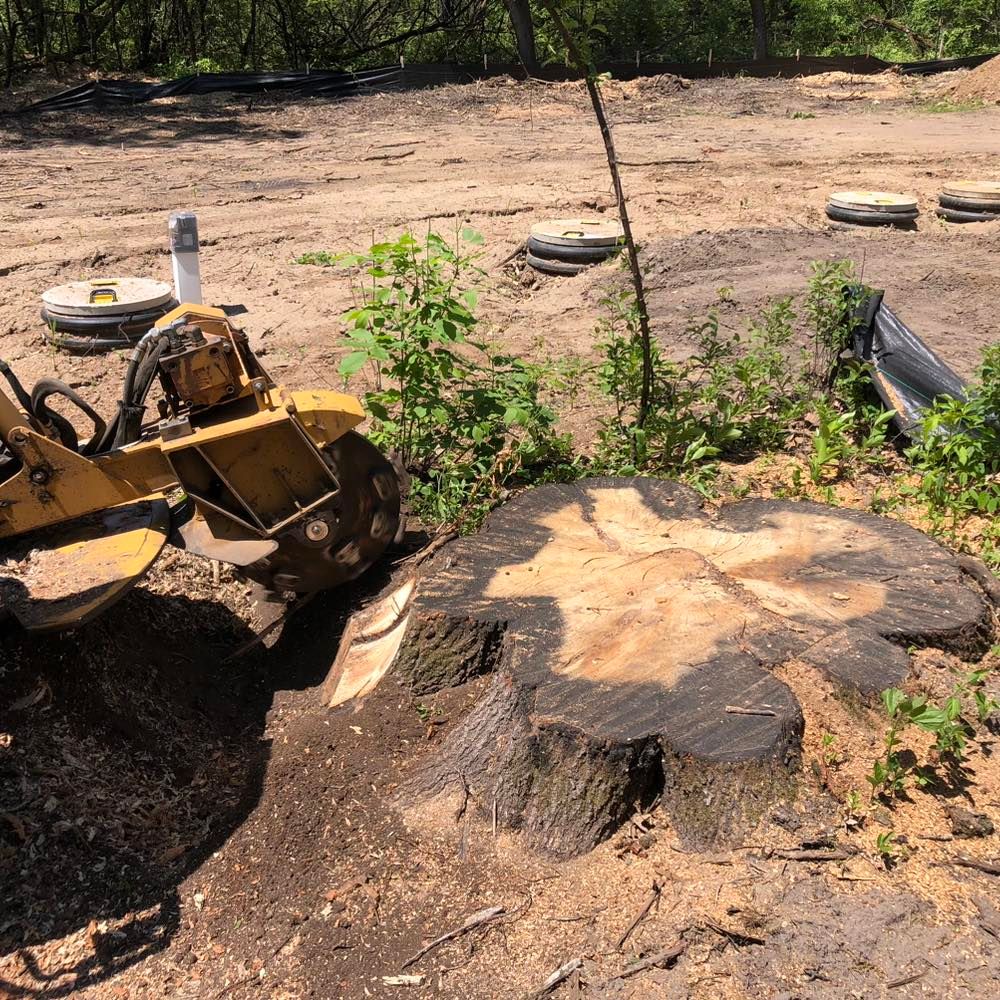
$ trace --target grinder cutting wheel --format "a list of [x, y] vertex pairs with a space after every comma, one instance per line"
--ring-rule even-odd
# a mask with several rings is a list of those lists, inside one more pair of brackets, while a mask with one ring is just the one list
[[[29, 630], [63, 629], [84, 623], [118, 599], [141, 577], [167, 543], [240, 567], [247, 576], [276, 591], [312, 592], [355, 579], [378, 558], [400, 529], [399, 481], [391, 463], [353, 429], [365, 416], [355, 398], [326, 390], [294, 392], [273, 383], [250, 348], [246, 335], [233, 326], [222, 310], [184, 303], [162, 317], [134, 348], [126, 370], [117, 414], [108, 423], [67, 384], [45, 378], [28, 393], [5, 363], [0, 366], [12, 395], [0, 388], [0, 617], [12, 616]], [[76, 407], [94, 427], [88, 439], [81, 442], [72, 424], [49, 406], [55, 396]], [[144, 420], [148, 396], [159, 384], [158, 419]]]

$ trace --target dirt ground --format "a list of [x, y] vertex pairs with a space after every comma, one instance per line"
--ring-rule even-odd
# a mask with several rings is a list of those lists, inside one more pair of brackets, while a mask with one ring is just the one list
[[[9, 632], [0, 641], [0, 997], [158, 998], [515, 997], [532, 995], [560, 965], [582, 960], [554, 996], [685, 998], [986, 997], [1000, 995], [1000, 901], [996, 876], [951, 864], [957, 854], [996, 861], [996, 840], [955, 840], [944, 807], [957, 802], [1000, 823], [1000, 771], [992, 733], [980, 731], [962, 774], [938, 797], [915, 790], [892, 810], [876, 809], [860, 828], [845, 823], [839, 804], [877, 756], [881, 723], [869, 709], [844, 703], [822, 678], [793, 663], [784, 670], [806, 714], [805, 766], [796, 803], [778, 809], [747, 844], [715, 854], [685, 854], [661, 815], [638, 816], [613, 840], [569, 863], [528, 855], [512, 833], [491, 830], [487, 803], [432, 817], [399, 809], [398, 790], [479, 695], [475, 683], [422, 704], [388, 682], [356, 710], [323, 711], [314, 692], [333, 660], [345, 616], [386, 580], [379, 572], [358, 589], [318, 599], [292, 619], [273, 643], [225, 662], [261, 625], [245, 585], [183, 555], [154, 574], [108, 617], [73, 635], [28, 645]], [[504, 264], [536, 219], [608, 212], [612, 205], [604, 155], [579, 87], [497, 82], [325, 104], [222, 97], [71, 116], [0, 118], [0, 353], [27, 383], [54, 373], [109, 410], [120, 388], [122, 357], [69, 358], [44, 346], [38, 314], [40, 292], [60, 282], [123, 272], [169, 279], [165, 219], [176, 207], [198, 211], [206, 301], [247, 306], [243, 323], [272, 373], [293, 387], [338, 387], [339, 315], [351, 299], [345, 275], [291, 263], [304, 251], [358, 249], [407, 227], [448, 232], [467, 222], [486, 236], [481, 314], [497, 341], [529, 357], [591, 359], [602, 295], [624, 275], [610, 264], [569, 279], [541, 278]], [[934, 197], [944, 180], [996, 177], [1000, 108], [932, 115], [928, 103], [952, 80], [832, 75], [807, 81], [648, 81], [609, 87], [610, 107], [648, 280], [655, 331], [669, 352], [685, 353], [687, 322], [713, 308], [736, 327], [773, 297], [801, 292], [811, 259], [851, 257], [907, 323], [967, 376], [993, 333], [1000, 282], [1000, 223], [947, 226], [933, 216]], [[828, 191], [870, 187], [917, 194], [923, 214], [911, 232], [833, 228], [822, 213]], [[916, 654], [917, 685], [941, 696], [963, 664], [933, 649]], [[504, 907], [501, 917], [402, 966], [425, 943], [488, 906]], [[586, 449], [599, 403], [583, 391], [564, 400], [564, 420]], [[834, 863], [781, 860], [772, 850], [834, 839], [850, 856]], [[901, 832], [908, 857], [887, 872], [874, 850], [877, 834]], [[683, 942], [687, 950], [671, 967], [618, 975], [632, 962]], [[835, 733], [836, 762], [823, 768], [822, 732]], [[422, 977], [419, 987], [386, 983], [402, 972]], [[647, 915], [621, 939], [650, 898]]]

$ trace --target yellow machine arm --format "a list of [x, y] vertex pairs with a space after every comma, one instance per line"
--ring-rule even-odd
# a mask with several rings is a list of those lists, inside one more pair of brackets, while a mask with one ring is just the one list
[[[148, 568], [166, 541], [213, 559], [234, 564], [273, 590], [312, 591], [353, 579], [372, 563], [396, 534], [400, 522], [398, 481], [392, 466], [364, 439], [351, 431], [365, 416], [356, 398], [324, 390], [290, 392], [272, 382], [249, 348], [245, 335], [234, 328], [220, 310], [185, 304], [163, 318], [133, 351], [118, 416], [97, 440], [75, 448], [56, 416], [41, 403], [28, 412], [28, 395], [20, 392], [20, 407], [0, 390], [0, 437], [9, 455], [0, 455], [0, 605], [30, 629], [65, 628], [88, 619], [115, 600]], [[145, 394], [155, 377], [160, 382], [159, 419], [143, 425]]]

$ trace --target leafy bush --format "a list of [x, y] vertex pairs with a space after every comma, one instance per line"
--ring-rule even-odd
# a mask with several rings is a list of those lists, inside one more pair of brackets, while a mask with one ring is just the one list
[[375, 244], [365, 254], [306, 254], [297, 262], [350, 267], [361, 277], [355, 284], [356, 306], [345, 315], [347, 353], [339, 368], [346, 381], [367, 370], [373, 387], [363, 397], [372, 419], [367, 434], [380, 449], [396, 452], [413, 476], [410, 499], [415, 512], [431, 521], [473, 528], [513, 478], [562, 459], [568, 451], [568, 440], [554, 433], [555, 415], [539, 398], [549, 374], [546, 368], [498, 352], [475, 338], [477, 295], [470, 285], [480, 274], [474, 253], [461, 248], [481, 244], [482, 236], [466, 228], [454, 247], [434, 232], [419, 240], [406, 232], [395, 241]]
[[853, 327], [852, 315], [856, 305], [867, 294], [867, 289], [858, 283], [853, 262], [846, 260], [819, 260], [812, 262], [805, 301], [805, 314], [811, 325], [813, 337], [812, 375], [816, 382], [831, 385], [839, 372], [839, 356], [850, 345], [850, 338]]
[[614, 401], [615, 415], [604, 422], [599, 434], [597, 464], [611, 472], [627, 474], [640, 470], [694, 476], [696, 485], [713, 471], [712, 459], [722, 455], [741, 456], [782, 446], [792, 422], [803, 414], [803, 392], [795, 371], [786, 359], [795, 321], [789, 300], [781, 300], [765, 311], [744, 335], [722, 333], [716, 315], [688, 329], [697, 346], [694, 356], [678, 363], [664, 358], [658, 344], [653, 345], [653, 384], [650, 411], [642, 428], [637, 424], [642, 372], [642, 349], [633, 297], [621, 293], [604, 301], [611, 315], [600, 325], [598, 348], [604, 358], [598, 369], [600, 389]]
[[926, 502], [930, 514], [939, 526], [955, 528], [961, 518], [975, 513], [992, 519], [1000, 509], [1000, 345], [994, 344], [984, 349], [977, 375], [964, 400], [940, 397], [927, 408], [916, 441], [905, 453], [920, 476], [920, 482], [914, 493]]
[[810, 407], [819, 414], [809, 475], [818, 486], [859, 458], [875, 463], [886, 442], [891, 416], [863, 393], [872, 391], [861, 366], [845, 364], [840, 357], [850, 343], [855, 305], [867, 292], [857, 281], [850, 261], [814, 261], [803, 306], [813, 342], [812, 357], [795, 362], [792, 340], [796, 317], [790, 298], [779, 300], [763, 311], [743, 335], [722, 333], [716, 315], [688, 329], [697, 346], [693, 356], [682, 362], [667, 361], [655, 344], [652, 404], [644, 427], [637, 423], [642, 354], [633, 299], [624, 293], [605, 301], [611, 315], [600, 326], [599, 348], [604, 358], [599, 370], [601, 388], [615, 402], [615, 417], [603, 424], [599, 440], [599, 462], [611, 471], [630, 472], [639, 470], [684, 475], [699, 485], [714, 472], [713, 459], [723, 456], [745, 458], [784, 447], [796, 424]]
[[963, 761], [968, 739], [975, 735], [975, 728], [966, 716], [974, 714], [980, 724], [988, 724], [1000, 706], [984, 685], [992, 675], [990, 668], [979, 668], [957, 680], [949, 697], [939, 706], [931, 703], [925, 695], [908, 696], [897, 688], [888, 688], [881, 693], [881, 700], [889, 720], [889, 727], [884, 738], [885, 756], [875, 761], [866, 779], [872, 789], [872, 796], [895, 797], [905, 789], [908, 778], [912, 776], [918, 786], [925, 787], [936, 782], [933, 766], [908, 766], [898, 751], [901, 731], [912, 725], [934, 736], [935, 763], [943, 761], [955, 768]]

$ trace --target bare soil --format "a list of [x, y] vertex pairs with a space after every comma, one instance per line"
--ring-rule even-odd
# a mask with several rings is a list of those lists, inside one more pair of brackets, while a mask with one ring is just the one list
[[[315, 693], [333, 660], [344, 618], [386, 581], [378, 571], [359, 588], [319, 598], [292, 618], [275, 640], [226, 662], [259, 628], [264, 614], [245, 585], [184, 555], [163, 558], [148, 580], [107, 617], [72, 636], [30, 643], [13, 633], [0, 634], [0, 996], [309, 998], [417, 995], [480, 998], [527, 996], [567, 960], [583, 961], [555, 996], [700, 998], [985, 997], [1000, 993], [997, 876], [950, 864], [957, 854], [996, 862], [996, 839], [954, 840], [944, 807], [955, 802], [1000, 822], [996, 736], [981, 728], [961, 773], [941, 773], [937, 794], [913, 789], [892, 808], [874, 808], [859, 827], [846, 822], [841, 803], [878, 756], [883, 723], [869, 707], [845, 700], [816, 670], [792, 661], [781, 670], [806, 713], [805, 766], [794, 805], [778, 809], [742, 848], [721, 854], [685, 853], [661, 812], [634, 817], [616, 837], [575, 861], [558, 863], [527, 851], [516, 835], [491, 829], [489, 803], [459, 802], [433, 818], [400, 808], [397, 790], [478, 698], [480, 681], [421, 703], [388, 682], [360, 706], [323, 710]], [[351, 298], [346, 276], [291, 263], [303, 251], [356, 249], [405, 228], [476, 226], [486, 237], [483, 315], [495, 339], [528, 357], [591, 360], [601, 297], [624, 277], [614, 264], [559, 280], [500, 266], [538, 219], [612, 210], [606, 166], [580, 87], [496, 82], [326, 104], [215, 98], [72, 116], [0, 119], [0, 353], [27, 383], [55, 373], [110, 411], [124, 370], [121, 357], [69, 358], [44, 346], [38, 316], [40, 292], [55, 283], [118, 272], [167, 278], [166, 213], [181, 206], [199, 211], [207, 300], [248, 306], [245, 324], [269, 368], [292, 387], [337, 386], [339, 315]], [[824, 81], [647, 81], [610, 90], [633, 215], [648, 268], [655, 331], [672, 353], [689, 351], [688, 320], [716, 307], [726, 325], [739, 326], [773, 296], [800, 293], [811, 259], [851, 256], [905, 319], [962, 374], [970, 374], [995, 324], [1000, 223], [947, 226], [933, 217], [933, 198], [944, 180], [995, 177], [1000, 109], [928, 115], [925, 103], [955, 80], [908, 81], [895, 76]], [[912, 232], [833, 228], [822, 213], [827, 193], [846, 187], [897, 190], [918, 195], [923, 212]], [[942, 697], [966, 665], [941, 652], [917, 652], [914, 686]], [[585, 449], [600, 405], [582, 385], [559, 405]], [[487, 906], [504, 906], [504, 915], [402, 967], [421, 946]], [[833, 840], [850, 855], [841, 861], [794, 861], [773, 852]], [[687, 949], [674, 965], [618, 978], [628, 964], [682, 942]], [[874, 848], [878, 833], [897, 832], [907, 857], [887, 871]], [[384, 982], [402, 972], [424, 977], [417, 989]], [[618, 942], [658, 885], [646, 917]], [[824, 731], [836, 735], [831, 762], [820, 740]], [[928, 742], [908, 734], [909, 746], [925, 757]]]
[[983, 64], [962, 77], [954, 86], [950, 92], [956, 100], [975, 101], [981, 101], [985, 103], [1000, 103], [1000, 56]]

